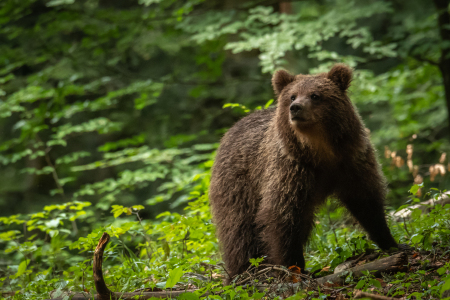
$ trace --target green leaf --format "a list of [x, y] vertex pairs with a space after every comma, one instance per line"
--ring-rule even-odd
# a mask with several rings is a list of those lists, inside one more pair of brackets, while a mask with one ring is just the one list
[[419, 189], [423, 187], [423, 183], [419, 184], [417, 184], [413, 185], [409, 191], [411, 194], [416, 195]]
[[132, 209], [139, 211], [144, 209], [145, 207], [142, 205], [135, 205], [131, 207], [134, 208]]
[[257, 299], [255, 300], [261, 299], [264, 295], [265, 297], [265, 293], [255, 293], [252, 295], [252, 299]]
[[163, 250], [165, 255], [164, 254], [164, 258], [165, 260], [169, 258], [170, 254], [170, 247], [168, 243], [164, 238], [162, 241]]
[[182, 267], [180, 267], [170, 271], [169, 276], [166, 283], [165, 287], [168, 288], [173, 288], [180, 279], [184, 273]]
[[16, 278], [24, 274], [30, 261], [28, 259], [23, 261], [19, 264], [19, 265], [17, 273], [15, 275]]
[[414, 209], [411, 214], [411, 217], [416, 220], [419, 219], [422, 213], [422, 210], [418, 208], [416, 209]]
[[124, 207], [121, 205], [114, 205], [110, 206], [112, 207], [111, 213], [113, 213], [115, 219], [116, 218], [117, 218], [124, 213]]
[[417, 244], [421, 242], [424, 236], [420, 234], [414, 234], [411, 239], [412, 243]]
[[440, 290], [441, 295], [442, 297], [443, 292], [446, 292], [444, 291], [450, 290], [450, 279], [448, 279], [442, 286]]
[[423, 299], [421, 298], [423, 294], [418, 292], [415, 292], [411, 294], [407, 297], [409, 298], [414, 296], [415, 298], [415, 299], [419, 300]]
[[431, 249], [432, 243], [433, 241], [432, 236], [430, 232], [427, 232], [424, 236], [423, 241], [423, 245], [425, 249]]
[[48, 2], [47, 5], [49, 7], [61, 5], [66, 5], [75, 3], [75, 0], [52, 0]]
[[265, 259], [261, 257], [262, 258], [252, 258], [249, 260], [252, 265], [256, 267], [259, 267], [259, 264]]
[[270, 99], [264, 106], [265, 110], [266, 109], [274, 102], [274, 99]]
[[374, 286], [378, 288], [382, 288], [381, 284], [378, 280], [374, 279], [371, 279], [369, 283], [369, 284]]
[[[21, 235], [20, 231], [15, 230], [11, 230], [13, 231], [0, 232], [0, 241], [10, 241], [16, 239]], [[2, 221], [1, 219], [0, 222]]]
[[360, 280], [355, 287], [355, 289], [359, 289], [363, 288], [364, 284], [365, 284], [365, 280]]
[[183, 300], [198, 300], [200, 299], [198, 295], [194, 293], [190, 292], [185, 292], [187, 293], [182, 293], [178, 298], [178, 299]]

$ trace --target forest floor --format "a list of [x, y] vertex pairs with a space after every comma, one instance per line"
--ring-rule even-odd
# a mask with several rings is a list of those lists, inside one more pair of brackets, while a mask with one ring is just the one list
[[[193, 299], [208, 298], [212, 296], [224, 299], [309, 299], [314, 300], [373, 299], [378, 300], [401, 299], [444, 299], [450, 296], [450, 290], [449, 281], [445, 282], [445, 277], [449, 275], [450, 249], [434, 244], [431, 251], [419, 251], [412, 248], [404, 251], [388, 253], [377, 251], [370, 251], [349, 258], [338, 266], [331, 273], [329, 265], [311, 274], [302, 274], [297, 266], [286, 267], [255, 263], [244, 273], [234, 278], [231, 285], [219, 287], [213, 290], [205, 290], [191, 282], [186, 285], [176, 285], [169, 291], [158, 288], [141, 289], [130, 293], [114, 293], [109, 290], [104, 281], [102, 274], [102, 261], [103, 251], [109, 239], [109, 235], [105, 233], [101, 238], [94, 254], [94, 279], [97, 292], [96, 300], [111, 299], [145, 299], [166, 298]], [[204, 281], [217, 282], [224, 282], [225, 275], [211, 272], [209, 279], [205, 275], [189, 273], [184, 275]], [[89, 295], [76, 294], [71, 297], [76, 300], [88, 299]], [[53, 299], [65, 299], [56, 297]]]

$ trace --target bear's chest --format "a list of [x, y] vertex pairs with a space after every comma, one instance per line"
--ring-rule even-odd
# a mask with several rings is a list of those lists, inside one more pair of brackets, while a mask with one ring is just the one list
[[289, 176], [285, 178], [285, 182], [292, 182], [288, 185], [290, 188], [290, 192], [300, 198], [305, 198], [310, 199], [307, 201], [321, 202], [334, 193], [339, 177], [339, 168], [338, 164], [328, 163], [317, 163], [313, 162], [301, 163], [292, 162], [287, 166], [285, 166], [285, 170], [288, 169]]

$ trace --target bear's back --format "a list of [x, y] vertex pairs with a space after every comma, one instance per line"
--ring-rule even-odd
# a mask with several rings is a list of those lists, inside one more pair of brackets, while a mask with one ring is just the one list
[[275, 115], [275, 108], [268, 109], [260, 110], [254, 112], [238, 121], [235, 125], [231, 127], [222, 139], [217, 153], [212, 171], [211, 182], [211, 187], [209, 195], [212, 204], [217, 201], [225, 201], [220, 199], [232, 189], [242, 189], [240, 182], [246, 182], [247, 188], [251, 188], [257, 194], [257, 189], [251, 179], [256, 174], [250, 174], [256, 172], [256, 165], [261, 165], [261, 154], [263, 141]]
[[218, 150], [213, 169], [213, 176], [228, 177], [234, 178], [246, 174], [253, 163], [261, 157], [258, 157], [264, 137], [275, 115], [275, 108], [256, 111], [238, 121], [222, 138], [220, 146]]

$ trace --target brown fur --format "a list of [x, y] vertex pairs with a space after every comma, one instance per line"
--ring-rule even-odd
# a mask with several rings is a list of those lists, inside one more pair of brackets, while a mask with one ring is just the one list
[[326, 74], [292, 76], [285, 71], [275, 72], [272, 82], [275, 92], [278, 96], [277, 108], [257, 111], [247, 116], [235, 124], [222, 139], [213, 169], [209, 194], [213, 216], [227, 269], [231, 276], [241, 273], [249, 266], [249, 259], [264, 256], [267, 263], [304, 267], [303, 248], [313, 227], [315, 209], [330, 196], [335, 196], [343, 203], [369, 234], [370, 238], [384, 249], [397, 246], [386, 224], [383, 206], [386, 190], [384, 177], [380, 171], [376, 156], [359, 115], [351, 103], [346, 92], [352, 77], [352, 70], [345, 65], [337, 64]]

